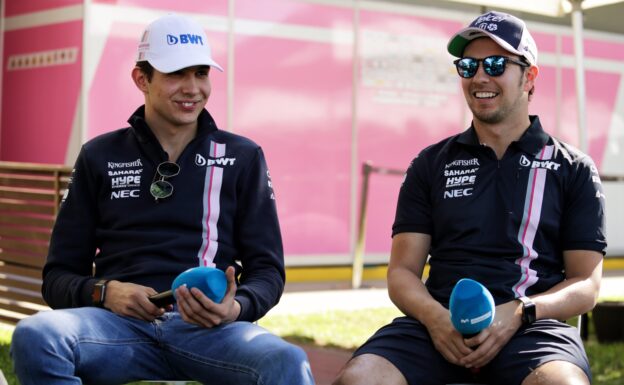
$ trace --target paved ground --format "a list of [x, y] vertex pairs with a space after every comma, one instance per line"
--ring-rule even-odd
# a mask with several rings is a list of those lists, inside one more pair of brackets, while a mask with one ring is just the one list
[[[345, 310], [380, 307], [390, 307], [394, 306], [388, 296], [384, 282], [364, 283], [369, 286], [354, 290], [346, 288], [346, 284], [339, 283], [317, 284], [305, 284], [287, 285], [286, 290], [279, 304], [271, 310], [269, 314], [281, 314], [312, 313], [335, 309], [341, 309]], [[600, 298], [611, 298], [615, 297], [624, 298], [624, 271], [607, 271], [603, 276], [600, 293]]]

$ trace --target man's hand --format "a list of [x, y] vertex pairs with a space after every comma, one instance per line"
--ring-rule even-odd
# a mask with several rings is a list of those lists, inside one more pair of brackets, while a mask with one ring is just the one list
[[466, 345], [475, 349], [474, 351], [460, 360], [460, 365], [469, 368], [479, 368], [484, 366], [492, 360], [507, 343], [522, 325], [521, 316], [522, 308], [520, 303], [516, 299], [496, 307], [495, 319], [491, 325], [472, 338], [465, 340]]
[[156, 318], [164, 314], [165, 310], [154, 305], [147, 297], [158, 293], [152, 288], [131, 283], [126, 283], [114, 280], [107, 283], [106, 294], [104, 306], [113, 312], [120, 315], [127, 316], [151, 322]]
[[235, 280], [235, 272], [233, 267], [228, 267], [226, 271], [226, 276], [228, 283], [227, 291], [221, 303], [215, 303], [203, 294], [200, 289], [194, 288], [188, 289], [185, 285], [178, 287], [175, 292], [179, 311], [182, 318], [187, 322], [208, 328], [210, 328], [236, 320], [241, 311], [240, 304], [234, 298], [237, 288]]
[[457, 365], [461, 365], [461, 359], [467, 356], [473, 352], [471, 348], [466, 345], [463, 337], [454, 327], [450, 319], [450, 314], [447, 309], [442, 308], [438, 313], [427, 318], [426, 326], [435, 347], [450, 363]]

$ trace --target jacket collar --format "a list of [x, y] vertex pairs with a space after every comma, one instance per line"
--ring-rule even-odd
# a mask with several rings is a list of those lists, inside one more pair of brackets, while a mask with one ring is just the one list
[[[535, 154], [540, 151], [549, 140], [549, 136], [543, 129], [539, 120], [539, 117], [535, 115], [530, 115], [529, 118], [531, 123], [522, 135], [517, 141], [511, 143], [511, 146], [516, 146], [521, 150], [529, 154]], [[474, 146], [479, 146], [480, 144], [473, 124], [469, 128], [463, 132], [458, 137], [457, 142], [465, 145]]]
[[[157, 139], [148, 125], [145, 119], [145, 106], [143, 104], [132, 114], [128, 120], [128, 122], [137, 136], [140, 142], [144, 143], [153, 141], [157, 143]], [[198, 127], [196, 139], [200, 139], [217, 130], [218, 129], [214, 120], [207, 110], [203, 109], [198, 117]]]

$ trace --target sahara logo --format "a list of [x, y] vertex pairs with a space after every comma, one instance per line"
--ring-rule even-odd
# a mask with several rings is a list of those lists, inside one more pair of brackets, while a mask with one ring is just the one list
[[140, 192], [141, 178], [143, 170], [143, 165], [141, 159], [137, 158], [136, 160], [127, 162], [119, 162], [107, 161], [107, 169], [108, 167], [107, 175], [110, 180], [111, 195], [110, 196], [111, 200], [119, 199], [138, 198], [140, 197]]

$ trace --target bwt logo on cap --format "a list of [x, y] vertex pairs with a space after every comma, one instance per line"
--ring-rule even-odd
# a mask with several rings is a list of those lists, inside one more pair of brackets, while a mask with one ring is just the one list
[[182, 44], [195, 44], [204, 45], [203, 41], [202, 36], [198, 35], [188, 34], [182, 34], [178, 36], [167, 34], [167, 42], [169, 45]]

